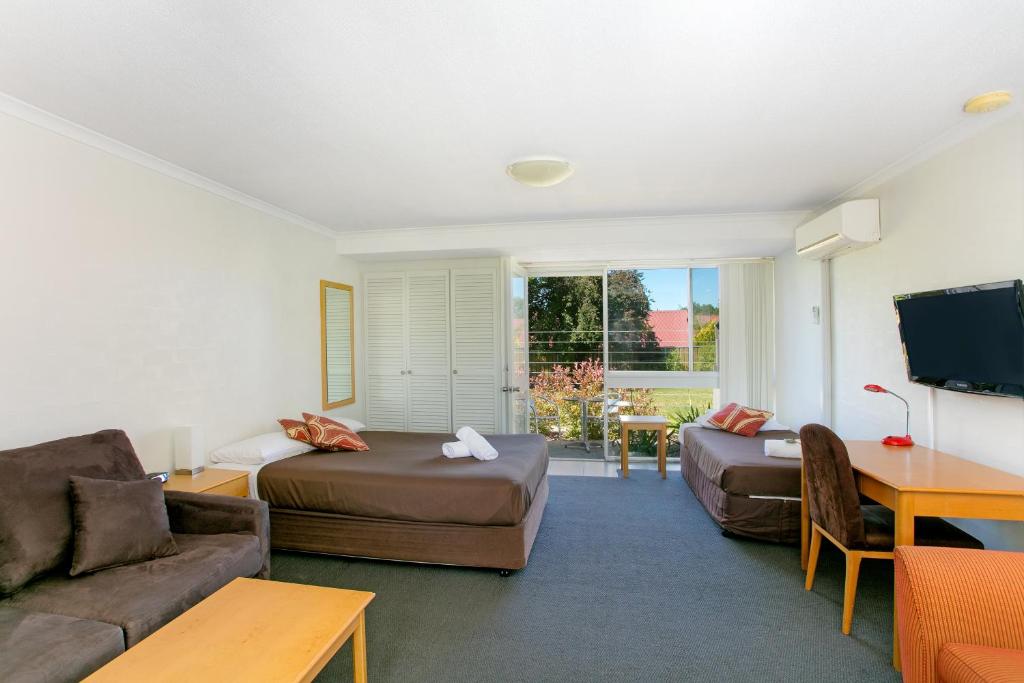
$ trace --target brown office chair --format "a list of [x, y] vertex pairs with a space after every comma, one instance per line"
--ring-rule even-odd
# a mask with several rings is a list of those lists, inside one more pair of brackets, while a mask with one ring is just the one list
[[[801, 428], [800, 435], [812, 531], [805, 587], [808, 592], [812, 589], [822, 538], [826, 538], [844, 553], [846, 562], [842, 633], [850, 634], [861, 559], [893, 559], [894, 531], [892, 511], [882, 506], [862, 505], [846, 446], [829, 428], [812, 423]], [[982, 544], [973, 537], [941, 519], [924, 517], [915, 519], [915, 537], [919, 545], [982, 548]]]

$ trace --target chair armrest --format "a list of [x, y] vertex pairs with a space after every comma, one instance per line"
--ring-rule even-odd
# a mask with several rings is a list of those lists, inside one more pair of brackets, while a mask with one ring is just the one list
[[895, 596], [904, 680], [909, 683], [931, 683], [936, 680], [935, 667], [939, 651], [945, 643], [962, 643], [1010, 649], [1024, 649], [1024, 553], [915, 546], [900, 546], [895, 549]]
[[259, 539], [263, 563], [257, 578], [270, 578], [270, 540], [269, 509], [264, 501], [228, 496], [177, 491], [164, 491], [171, 532], [193, 534], [250, 533]]

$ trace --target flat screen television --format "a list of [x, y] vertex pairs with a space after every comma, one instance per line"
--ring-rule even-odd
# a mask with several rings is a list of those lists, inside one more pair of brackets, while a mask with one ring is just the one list
[[909, 379], [913, 382], [939, 388], [973, 393], [1024, 398], [1024, 284], [1021, 279], [894, 296], [894, 301]]

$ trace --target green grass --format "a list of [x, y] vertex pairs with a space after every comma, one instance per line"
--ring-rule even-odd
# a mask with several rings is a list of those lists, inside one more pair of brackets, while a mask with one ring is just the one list
[[714, 391], [710, 388], [659, 388], [653, 390], [655, 403], [659, 414], [665, 415], [673, 409], [682, 408], [692, 405], [703, 408], [711, 404]]

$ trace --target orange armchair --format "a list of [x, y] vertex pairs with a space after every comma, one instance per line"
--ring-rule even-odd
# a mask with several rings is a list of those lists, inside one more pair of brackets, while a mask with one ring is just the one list
[[915, 546], [899, 546], [895, 551], [897, 625], [900, 641], [904, 683], [959, 683], [1024, 681], [1024, 553]]

